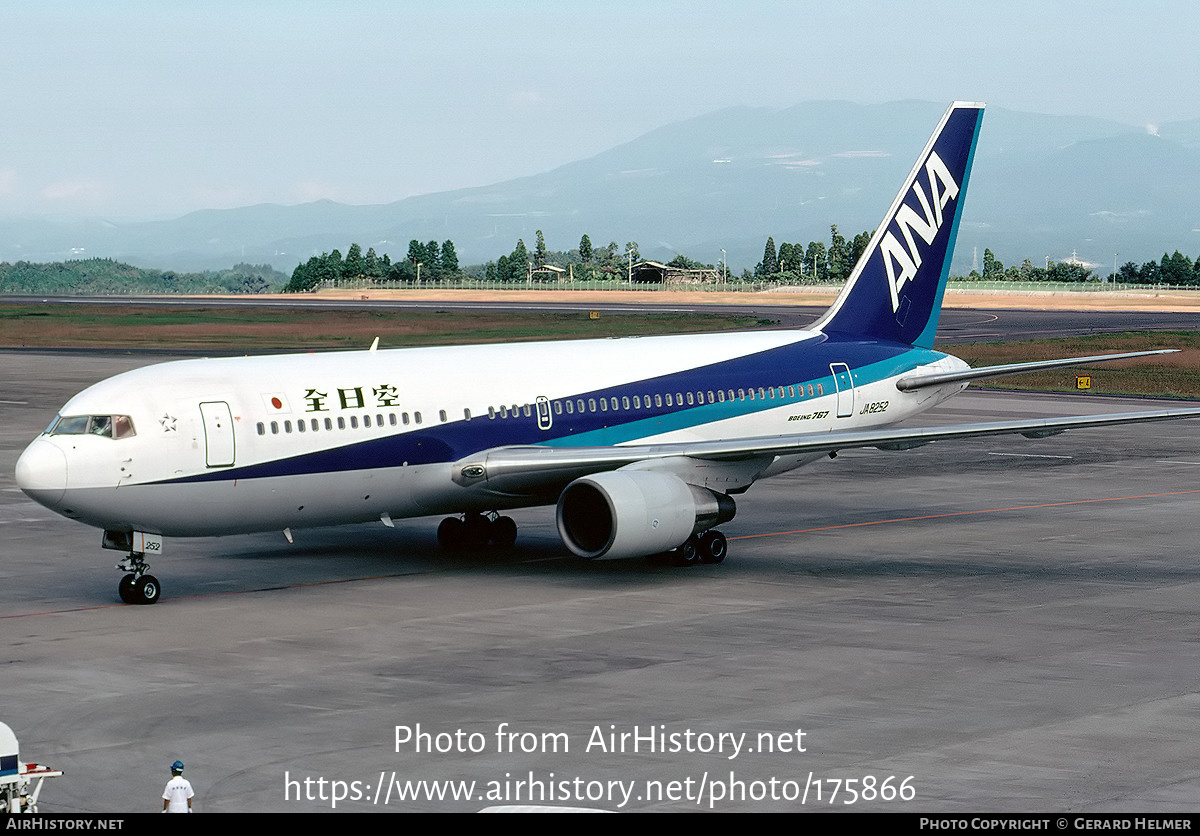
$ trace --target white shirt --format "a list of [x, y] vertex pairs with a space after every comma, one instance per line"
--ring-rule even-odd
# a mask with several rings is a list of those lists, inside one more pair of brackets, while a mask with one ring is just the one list
[[188, 800], [194, 797], [194, 791], [189, 781], [180, 775], [175, 775], [167, 784], [164, 790], [163, 799], [169, 802], [167, 812], [172, 813], [185, 813], [189, 812]]

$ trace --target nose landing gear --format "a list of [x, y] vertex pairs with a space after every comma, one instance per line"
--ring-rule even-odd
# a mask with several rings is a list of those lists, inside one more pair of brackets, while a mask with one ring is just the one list
[[138, 604], [147, 605], [156, 603], [161, 595], [161, 587], [157, 578], [147, 573], [149, 566], [142, 555], [130, 554], [115, 567], [128, 572], [119, 583], [118, 592], [122, 601], [128, 604]]
[[161, 596], [161, 586], [158, 579], [148, 573], [149, 565], [144, 558], [147, 552], [162, 554], [162, 535], [138, 532], [105, 531], [102, 542], [104, 548], [128, 551], [128, 555], [115, 566], [126, 573], [118, 584], [118, 593], [122, 601], [128, 604], [138, 604], [147, 605], [156, 603]]

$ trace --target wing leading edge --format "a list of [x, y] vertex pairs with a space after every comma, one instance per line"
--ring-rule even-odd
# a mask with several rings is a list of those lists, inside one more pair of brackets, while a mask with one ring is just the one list
[[653, 470], [656, 463], [682, 459], [714, 462], [769, 461], [775, 457], [817, 455], [855, 448], [874, 448], [882, 450], [904, 450], [939, 441], [1010, 434], [1038, 438], [1082, 428], [1200, 417], [1200, 408], [1047, 419], [1002, 421], [915, 428], [892, 428], [709, 441], [606, 447], [553, 448], [536, 446], [499, 447], [476, 454], [451, 465], [453, 481], [465, 487], [483, 484], [490, 489], [507, 493], [538, 494], [553, 491], [581, 476], [633, 466]]

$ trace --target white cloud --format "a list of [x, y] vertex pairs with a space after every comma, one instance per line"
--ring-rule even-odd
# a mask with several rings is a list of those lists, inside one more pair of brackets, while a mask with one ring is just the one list
[[256, 197], [241, 187], [225, 184], [212, 183], [207, 185], [194, 187], [189, 190], [190, 202], [206, 208], [231, 208], [255, 202]]
[[541, 106], [543, 99], [541, 95], [538, 91], [529, 89], [511, 91], [507, 99], [511, 106], [522, 108], [535, 109]]
[[346, 192], [345, 188], [315, 179], [306, 179], [292, 184], [290, 188], [290, 199], [301, 204], [320, 200], [331, 200], [337, 202], [354, 202], [350, 194]]
[[49, 184], [42, 189], [40, 194], [46, 200], [57, 203], [82, 204], [94, 204], [101, 203], [109, 198], [111, 191], [106, 184], [101, 181], [92, 179], [71, 179], [59, 181]]

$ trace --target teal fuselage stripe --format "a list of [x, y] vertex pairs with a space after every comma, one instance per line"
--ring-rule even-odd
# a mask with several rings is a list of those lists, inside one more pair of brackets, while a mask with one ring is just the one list
[[[558, 447], [605, 446], [633, 443], [645, 438], [671, 432], [690, 429], [710, 423], [735, 418], [785, 406], [810, 402], [818, 396], [762, 398], [755, 399], [735, 400], [691, 406], [677, 412], [635, 420], [578, 434], [546, 440], [539, 446]], [[856, 367], [851, 364], [850, 369], [855, 389], [878, 382], [911, 370], [917, 366], [935, 362], [947, 355], [925, 348], [911, 348], [901, 354]], [[819, 385], [824, 389], [824, 397], [837, 395], [834, 376], [830, 374], [774, 385], [805, 387], [810, 384], [815, 388]], [[836, 350], [830, 350], [831, 362], [839, 362]]]
[[[509, 445], [539, 445], [551, 447], [607, 446], [637, 442], [646, 438], [791, 405], [811, 404], [817, 396], [778, 398], [778, 387], [821, 385], [824, 399], [838, 396], [830, 363], [844, 364], [850, 369], [853, 388], [870, 385], [947, 356], [938, 352], [890, 342], [844, 339], [818, 334], [811, 339], [649, 379], [635, 380], [572, 395], [568, 400], [618, 400], [651, 394], [679, 393], [759, 389], [776, 389], [777, 397], [651, 408], [644, 418], [630, 410], [555, 413], [550, 430], [541, 429], [536, 415], [458, 420], [258, 463], [171, 478], [160, 483], [225, 481], [453, 462], [482, 450]], [[567, 396], [551, 402], [565, 403]]]

